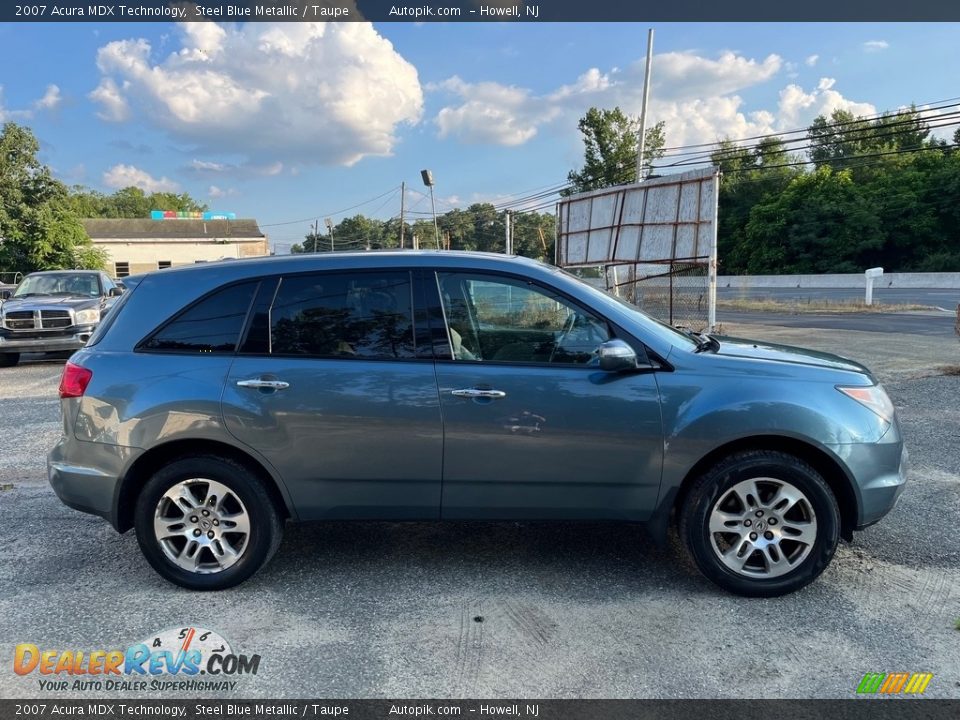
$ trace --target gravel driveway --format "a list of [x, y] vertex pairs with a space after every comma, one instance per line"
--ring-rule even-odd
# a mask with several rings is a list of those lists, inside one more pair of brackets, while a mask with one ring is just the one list
[[[638, 527], [592, 524], [335, 524], [288, 527], [283, 545], [271, 564], [240, 588], [214, 594], [193, 594], [163, 582], [141, 557], [133, 534], [118, 536], [104, 521], [62, 507], [45, 482], [44, 457], [60, 432], [56, 386], [63, 362], [28, 362], [0, 373], [0, 488], [0, 525], [0, 697], [117, 697], [120, 692], [44, 692], [35, 675], [21, 679], [10, 670], [14, 644], [30, 641], [44, 648], [119, 649], [161, 630], [192, 625], [218, 630], [239, 652], [261, 654], [259, 674], [238, 679], [233, 697], [624, 697], [708, 698], [851, 697], [865, 672], [933, 672], [926, 696], [960, 698], [960, 632], [952, 627], [960, 612], [960, 377], [926, 372], [926, 378], [892, 371], [884, 380], [900, 411], [912, 460], [911, 483], [891, 516], [840, 547], [833, 564], [815, 584], [780, 600], [746, 600], [725, 594], [697, 574], [676, 543], [657, 550]], [[835, 346], [870, 364], [869, 347], [884, 343], [881, 334], [851, 348], [837, 335]], [[164, 694], [148, 691], [123, 693], [123, 697], [186, 697], [216, 693]], [[793, 342], [804, 344], [810, 331], [796, 330]], [[816, 343], [829, 346], [831, 337], [817, 332]]]

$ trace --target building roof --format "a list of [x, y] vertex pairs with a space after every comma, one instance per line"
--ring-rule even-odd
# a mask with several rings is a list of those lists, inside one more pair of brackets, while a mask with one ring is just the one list
[[92, 240], [131, 239], [156, 240], [173, 239], [221, 239], [225, 238], [246, 239], [262, 239], [266, 236], [259, 227], [255, 219], [219, 220], [182, 219], [157, 220], [136, 218], [138, 219], [85, 219], [81, 221], [87, 234]]

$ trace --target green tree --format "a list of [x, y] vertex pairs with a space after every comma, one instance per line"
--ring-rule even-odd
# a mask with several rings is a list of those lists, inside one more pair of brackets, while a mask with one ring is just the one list
[[[567, 194], [592, 190], [630, 182], [636, 179], [636, 163], [638, 148], [639, 119], [626, 115], [618, 106], [611, 110], [591, 107], [578, 124], [584, 143], [584, 166], [579, 170], [573, 170], [568, 173], [568, 179], [573, 187]], [[663, 156], [665, 123], [661, 121], [645, 131], [644, 166], [648, 172], [653, 161]]]
[[25, 272], [65, 268], [103, 268], [105, 255], [93, 247], [69, 202], [67, 187], [53, 177], [49, 169], [38, 160], [39, 142], [28, 128], [7, 122], [0, 133], [0, 270]]
[[872, 204], [855, 183], [849, 171], [834, 172], [828, 166], [793, 178], [782, 193], [769, 196], [751, 210], [744, 234], [750, 246], [746, 259], [747, 271], [751, 273], [798, 273], [859, 272], [870, 263], [884, 242], [880, 221]]

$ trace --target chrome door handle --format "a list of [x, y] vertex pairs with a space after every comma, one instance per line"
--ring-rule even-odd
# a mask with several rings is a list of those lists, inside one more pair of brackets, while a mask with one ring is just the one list
[[280, 390], [290, 387], [288, 382], [278, 380], [252, 379], [250, 380], [245, 380], [237, 381], [236, 385], [239, 387], [250, 388]]
[[507, 397], [504, 391], [488, 389], [467, 388], [469, 389], [460, 389], [451, 391], [452, 395], [457, 397], [474, 398], [484, 398], [497, 399]]

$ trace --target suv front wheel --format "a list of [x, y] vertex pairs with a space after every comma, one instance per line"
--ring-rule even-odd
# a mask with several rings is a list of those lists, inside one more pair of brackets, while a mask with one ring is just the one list
[[135, 508], [135, 525], [138, 542], [145, 557], [159, 574], [173, 583], [192, 590], [218, 590], [235, 586], [248, 578], [269, 561], [279, 545], [282, 534], [281, 518], [260, 480], [244, 466], [230, 459], [214, 456], [194, 456], [179, 459], [163, 467], [150, 478], [139, 495]]
[[798, 590], [818, 577], [830, 562], [838, 543], [840, 526], [839, 508], [831, 489], [813, 467], [794, 456], [785, 453], [764, 450], [741, 452], [727, 457], [695, 481], [688, 494], [680, 515], [680, 534], [698, 567], [705, 576], [728, 591], [744, 596], [774, 597]]

